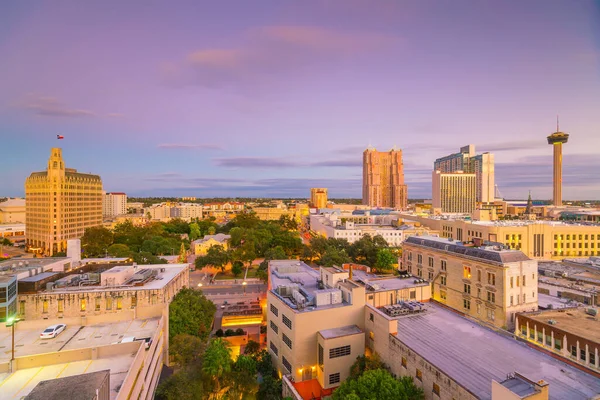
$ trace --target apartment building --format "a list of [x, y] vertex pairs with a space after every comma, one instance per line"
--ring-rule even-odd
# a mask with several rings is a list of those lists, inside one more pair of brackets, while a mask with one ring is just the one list
[[491, 242], [501, 243], [509, 248], [521, 251], [531, 258], [538, 259], [562, 259], [568, 257], [587, 257], [600, 255], [600, 224], [579, 222], [561, 221], [528, 221], [524, 220], [502, 221], [476, 221], [447, 217], [427, 217], [401, 213], [400, 218], [418, 223], [433, 230], [439, 231], [440, 236], [466, 242], [479, 239]]
[[120, 215], [127, 214], [127, 194], [120, 192], [113, 192], [109, 193], [103, 193], [103, 217], [108, 218], [114, 217]]
[[365, 287], [349, 280], [349, 271], [332, 268], [321, 268], [317, 271], [297, 260], [275, 260], [269, 262], [269, 270], [267, 300], [267, 346], [276, 367], [293, 385], [301, 393], [304, 387], [316, 388], [315, 397], [328, 394], [349, 376], [350, 368], [357, 356], [364, 354], [364, 333], [362, 329], [365, 300]]
[[428, 280], [432, 286], [432, 298], [441, 303], [466, 315], [497, 327], [507, 327], [511, 329], [514, 325], [514, 316], [516, 312], [537, 310], [538, 276], [537, 261], [529, 258], [520, 251], [502, 249], [490, 246], [470, 246], [443, 238], [422, 236], [408, 238], [403, 245], [402, 263], [399, 269]]
[[415, 384], [423, 389], [426, 400], [450, 400], [454, 399], [469, 400], [481, 399], [502, 400], [532, 399], [539, 400], [581, 400], [596, 399], [600, 391], [600, 379], [592, 374], [568, 364], [511, 337], [497, 332], [434, 303], [429, 303], [422, 307], [398, 316], [392, 316], [382, 310], [366, 305], [364, 327], [367, 337], [367, 348], [371, 351], [378, 353], [395, 376], [412, 376]]
[[65, 252], [67, 240], [81, 237], [87, 228], [102, 225], [102, 181], [98, 175], [80, 173], [74, 169], [66, 168], [62, 156], [62, 150], [58, 148], [52, 148], [46, 171], [33, 173], [25, 180], [26, 208], [26, 234], [28, 250], [50, 256], [58, 252]]
[[433, 171], [432, 176], [432, 205], [434, 212], [470, 214], [476, 209], [476, 175], [459, 171], [448, 173], [437, 171]]
[[595, 372], [600, 380], [600, 325], [597, 308], [587, 307], [576, 307], [557, 310], [550, 310], [517, 314], [514, 334], [552, 354], [578, 364]]
[[402, 150], [394, 148], [387, 152], [380, 152], [372, 147], [368, 147], [363, 153], [363, 185], [362, 196], [363, 204], [373, 207], [381, 207], [401, 209], [405, 209], [408, 205], [408, 194], [407, 187], [404, 182], [404, 173], [402, 155]]

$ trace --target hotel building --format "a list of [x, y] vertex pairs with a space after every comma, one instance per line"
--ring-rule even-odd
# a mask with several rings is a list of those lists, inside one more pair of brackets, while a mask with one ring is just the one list
[[380, 207], [401, 209], [405, 209], [408, 204], [408, 198], [407, 187], [404, 182], [404, 174], [402, 156], [402, 151], [394, 148], [388, 152], [378, 152], [375, 148], [369, 147], [363, 153], [363, 182], [362, 199], [363, 203], [372, 207]]
[[507, 327], [511, 329], [514, 325], [514, 313], [537, 310], [537, 282], [538, 276], [537, 261], [532, 260], [520, 251], [512, 250], [504, 250], [497, 247], [487, 246], [474, 247], [437, 237], [420, 236], [408, 238], [403, 245], [402, 263], [399, 269], [429, 281], [432, 286], [432, 298], [441, 303], [468, 316], [497, 327]]
[[311, 188], [310, 193], [310, 207], [319, 209], [327, 207], [327, 200], [328, 192], [327, 188]]
[[455, 213], [470, 214], [476, 209], [476, 175], [459, 171], [447, 173], [437, 170], [432, 172], [432, 206], [435, 211], [443, 213]]
[[52, 148], [47, 170], [42, 172], [34, 172], [25, 180], [26, 208], [26, 233], [28, 250], [51, 256], [58, 252], [65, 252], [67, 240], [83, 236], [86, 228], [102, 225], [102, 181], [98, 175], [79, 173], [76, 169], [65, 168], [61, 148]]
[[115, 192], [110, 193], [103, 193], [103, 217], [111, 218], [120, 215], [127, 214], [127, 196], [125, 193]]
[[489, 203], [495, 201], [495, 184], [494, 155], [488, 152], [481, 154], [475, 155], [475, 145], [469, 145], [460, 148], [460, 152], [436, 159], [434, 163], [434, 171], [439, 171], [443, 173], [453, 173], [459, 171], [466, 173], [475, 174], [475, 198], [477, 203]]

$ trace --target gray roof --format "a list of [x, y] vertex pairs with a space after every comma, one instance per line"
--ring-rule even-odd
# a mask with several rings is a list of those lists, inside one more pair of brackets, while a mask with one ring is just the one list
[[20, 279], [21, 282], [35, 282], [46, 279], [53, 276], [59, 274], [55, 272], [43, 272], [36, 275], [31, 276]]
[[211, 239], [213, 239], [221, 243], [222, 243], [232, 238], [231, 237], [231, 236], [226, 234], [220, 233], [219, 233], [215, 235], [205, 235], [203, 238], [193, 241], [192, 244], [200, 244], [205, 242]]
[[[25, 398], [25, 400], [59, 400], [63, 399], [76, 400], [90, 400], [95, 398], [96, 394], [96, 389], [100, 389], [104, 381], [110, 379], [110, 369], [96, 372], [77, 375], [61, 378], [42, 381], [36, 385], [34, 389]], [[109, 381], [105, 385], [110, 386]]]
[[351, 325], [342, 327], [323, 330], [319, 331], [319, 332], [324, 339], [330, 339], [358, 334], [362, 334], [364, 332], [356, 325]]
[[429, 236], [411, 236], [404, 242], [416, 245], [453, 253], [489, 262], [493, 262], [502, 264], [516, 262], [531, 260], [523, 252], [514, 250], [494, 250], [485, 248], [465, 246], [460, 242], [452, 241], [448, 239]]
[[435, 305], [430, 304], [427, 312], [397, 318], [398, 329], [395, 335], [403, 343], [459, 384], [481, 399], [491, 399], [491, 381], [503, 382], [509, 374], [516, 372], [535, 382], [543, 380], [549, 383], [549, 398], [556, 400], [586, 400], [600, 394], [600, 379], [568, 365], [523, 343], [497, 333], [459, 315]]

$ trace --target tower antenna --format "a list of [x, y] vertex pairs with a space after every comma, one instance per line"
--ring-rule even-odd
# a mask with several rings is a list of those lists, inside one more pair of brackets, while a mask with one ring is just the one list
[[559, 116], [557, 113], [557, 132], [559, 132]]

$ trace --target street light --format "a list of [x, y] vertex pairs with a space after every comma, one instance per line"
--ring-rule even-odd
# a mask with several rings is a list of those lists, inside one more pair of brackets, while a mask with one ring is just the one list
[[6, 319], [6, 327], [11, 327], [12, 329], [12, 343], [11, 364], [11, 373], [13, 370], [13, 362], [15, 358], [15, 354], [14, 333], [15, 326], [20, 320], [21, 319], [14, 317], [16, 316], [12, 316]]
[[202, 283], [197, 283], [199, 284], [196, 286], [201, 287], [204, 285]]
[[242, 283], [244, 295], [246, 292], [246, 288], [247, 282], [245, 281]]

